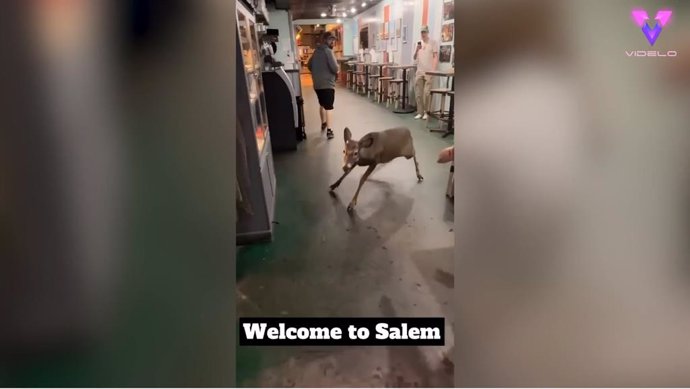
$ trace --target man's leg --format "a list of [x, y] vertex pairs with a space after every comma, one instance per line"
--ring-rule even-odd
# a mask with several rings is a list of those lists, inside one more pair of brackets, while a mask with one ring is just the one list
[[330, 117], [331, 111], [334, 107], [334, 101], [335, 95], [334, 97], [335, 89], [331, 89], [327, 92], [325, 104], [326, 105], [324, 110], [325, 114], [325, 119], [327, 135], [327, 139], [333, 139], [334, 135], [332, 130], [330, 126]]
[[415, 96], [417, 108], [417, 114], [414, 119], [418, 119], [422, 117], [424, 113], [424, 102], [423, 98], [424, 88], [424, 76], [417, 75], [415, 79]]
[[319, 109], [319, 113], [321, 121], [321, 130], [325, 132], [327, 125], [326, 121], [327, 121], [326, 111], [324, 107], [325, 106], [324, 101], [324, 91], [320, 89], [315, 89], [316, 94], [318, 99]]
[[319, 106], [319, 112], [321, 120], [321, 130], [323, 131], [327, 128], [328, 122], [327, 124], [328, 119], [327, 112], [322, 106]]
[[424, 100], [424, 109], [423, 118], [426, 119], [428, 118], [427, 112], [429, 112], [430, 108], [430, 92], [432, 81], [431, 77], [429, 76], [425, 76], [424, 93], [423, 91]]

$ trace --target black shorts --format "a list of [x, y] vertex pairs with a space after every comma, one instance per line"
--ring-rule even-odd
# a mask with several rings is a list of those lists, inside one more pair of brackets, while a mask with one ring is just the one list
[[319, 105], [326, 110], [333, 110], [334, 101], [335, 97], [335, 89], [314, 89], [318, 97]]

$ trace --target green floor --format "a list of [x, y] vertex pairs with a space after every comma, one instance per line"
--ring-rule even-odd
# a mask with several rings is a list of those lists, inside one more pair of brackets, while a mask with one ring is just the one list
[[[297, 151], [274, 155], [277, 184], [277, 194], [273, 242], [239, 248], [237, 257], [238, 307], [240, 315], [257, 316], [444, 316], [452, 320], [447, 304], [452, 293], [454, 236], [452, 203], [445, 197], [449, 166], [435, 163], [439, 150], [453, 144], [453, 137], [441, 138], [441, 134], [428, 132], [423, 121], [414, 120], [411, 115], [400, 115], [344, 89], [337, 90], [332, 124], [337, 137], [329, 142], [320, 131], [317, 105], [313, 90], [305, 87], [304, 96], [308, 138]], [[453, 377], [441, 362], [442, 349], [406, 347], [388, 348], [239, 348], [238, 352], [238, 384], [245, 386], [356, 385], [377, 386], [410, 384], [410, 386], [449, 385]], [[411, 128], [424, 183], [417, 183], [412, 160], [399, 159], [377, 169], [363, 187], [355, 214], [345, 212], [364, 168], [357, 169], [344, 181], [334, 196], [329, 196], [328, 187], [342, 172], [343, 127], [349, 127], [356, 139], [368, 132], [402, 125]]]

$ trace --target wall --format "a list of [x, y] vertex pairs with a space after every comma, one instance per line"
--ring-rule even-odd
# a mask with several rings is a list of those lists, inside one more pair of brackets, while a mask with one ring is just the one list
[[[352, 56], [356, 54], [353, 44], [352, 37], [356, 32], [356, 22], [351, 18], [341, 18], [343, 26], [343, 36], [348, 38], [343, 40], [343, 56]], [[298, 19], [293, 22], [294, 25], [300, 25], [333, 24], [337, 23], [337, 19]]]
[[[455, 34], [454, 27], [454, 14], [453, 12], [448, 20], [444, 20], [444, 0], [428, 0], [431, 2], [433, 11], [433, 19], [430, 23], [434, 25], [434, 37], [438, 40], [440, 47], [449, 46], [450, 52], [450, 61], [446, 63], [439, 62], [439, 70], [448, 70], [453, 67], [454, 45]], [[444, 25], [452, 25], [453, 29], [453, 39], [447, 42], [442, 42], [441, 33]], [[430, 19], [432, 16], [430, 13]]]
[[[353, 18], [353, 24], [354, 30], [347, 30], [345, 34], [348, 41], [352, 42], [359, 29], [369, 23], [383, 23], [384, 7], [390, 6], [390, 21], [397, 23], [402, 18], [403, 26], [407, 26], [407, 38], [405, 42], [401, 39], [395, 42], [392, 58], [394, 62], [407, 64], [413, 62], [414, 43], [420, 39], [422, 25], [427, 24], [430, 30], [430, 36], [441, 45], [453, 45], [453, 41], [445, 43], [441, 42], [442, 25], [453, 23], [452, 19], [444, 22], [443, 17], [444, 0], [385, 0], [364, 12], [357, 15]], [[443, 70], [451, 68], [451, 63], [439, 63], [439, 69]], [[426, 9], [426, 21], [425, 16]]]
[[344, 21], [343, 26], [343, 37], [346, 37], [343, 40], [343, 56], [351, 56], [356, 55], [352, 37], [353, 37], [357, 30], [356, 20], [349, 18]]
[[292, 27], [291, 16], [288, 10], [276, 10], [273, 4], [268, 4], [269, 18], [270, 23], [268, 28], [279, 30], [279, 36], [278, 51], [275, 56], [277, 60], [287, 64], [288, 52], [294, 61], [296, 50], [296, 44], [294, 35], [294, 31]]

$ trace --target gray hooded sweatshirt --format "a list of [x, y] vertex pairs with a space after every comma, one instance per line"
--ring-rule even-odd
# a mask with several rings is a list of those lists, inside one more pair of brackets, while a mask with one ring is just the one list
[[338, 69], [338, 65], [333, 52], [327, 45], [323, 44], [318, 46], [310, 59], [308, 63], [308, 67], [311, 72], [314, 86], [314, 89], [335, 89], [336, 79]]

